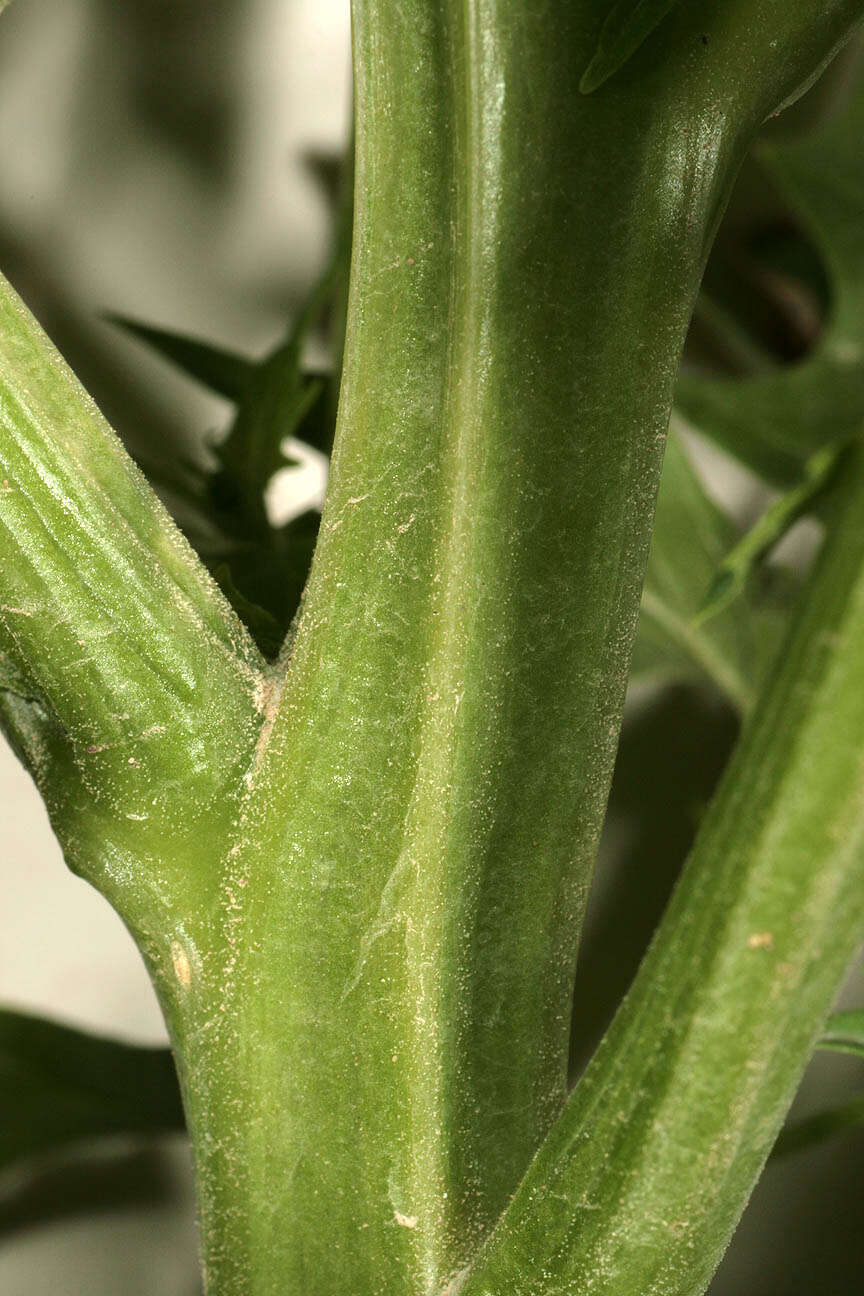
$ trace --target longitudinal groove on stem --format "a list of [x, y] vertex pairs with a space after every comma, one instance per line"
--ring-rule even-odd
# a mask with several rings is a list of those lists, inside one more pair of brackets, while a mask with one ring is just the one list
[[[563, 1101], [575, 954], [614, 755], [674, 376], [703, 259], [746, 136], [830, 54], [861, 9], [861, 0], [743, 0], [675, 8], [633, 57], [590, 97], [578, 91], [609, 9], [606, 0], [354, 0], [359, 181], [351, 296], [335, 455], [318, 548], [281, 695], [271, 697], [255, 647], [78, 387], [5, 287], [0, 295], [0, 389], [27, 395], [29, 444], [5, 440], [27, 490], [0, 498], [0, 520], [42, 548], [9, 545], [0, 586], [14, 657], [73, 738], [19, 697], [1, 707], [32, 764], [44, 757], [50, 811], [68, 858], [100, 886], [135, 932], [158, 983], [175, 1042], [196, 1157], [207, 1296], [439, 1296], [488, 1235]], [[564, 1234], [543, 1283], [559, 1296], [581, 1263], [571, 1241], [574, 1200], [563, 1192]], [[644, 1237], [654, 1272], [668, 1272], [669, 1235], [653, 1229], [630, 1248], [637, 1291], [644, 1285]], [[610, 1273], [629, 1216], [615, 1216], [615, 1172], [607, 1184], [601, 1261]], [[493, 1284], [493, 1296], [512, 1296], [531, 1269], [525, 1254]], [[41, 472], [56, 453], [65, 466], [62, 492]], [[670, 1116], [669, 1147], [691, 1119], [687, 1106]], [[43, 545], [46, 529], [71, 536], [70, 553]], [[652, 1158], [635, 1156], [651, 1191]], [[107, 607], [119, 632], [105, 635]]]
[[864, 713], [860, 683], [864, 621], [864, 460], [858, 448], [847, 456], [828, 541], [772, 683], [755, 711], [647, 958], [609, 1034], [531, 1169], [464, 1290], [466, 1296], [496, 1292], [638, 1296], [647, 1285], [666, 1296], [704, 1291], [767, 1155], [829, 1009], [864, 934]]

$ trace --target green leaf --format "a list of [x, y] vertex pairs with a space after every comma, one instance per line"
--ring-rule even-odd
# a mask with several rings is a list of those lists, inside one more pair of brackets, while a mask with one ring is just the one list
[[864, 1011], [851, 1010], [834, 1014], [830, 1017], [825, 1030], [818, 1043], [817, 1049], [847, 1053], [864, 1058]]
[[132, 1046], [22, 1013], [0, 1009], [0, 1109], [5, 1114], [0, 1125], [0, 1170], [28, 1157], [81, 1140], [113, 1134], [157, 1133], [184, 1129], [184, 1119], [171, 1050]]
[[676, 390], [676, 407], [684, 419], [759, 473], [781, 485], [798, 485], [805, 462], [822, 446], [839, 443], [858, 435], [864, 422], [864, 239], [864, 174], [860, 158], [860, 142], [864, 133], [864, 80], [860, 79], [845, 111], [821, 129], [793, 142], [761, 146], [758, 155], [765, 169], [805, 225], [823, 259], [830, 280], [831, 304], [829, 316], [814, 351], [803, 363], [743, 378], [708, 378], [682, 372]]
[[253, 526], [264, 516], [264, 493], [275, 472], [285, 465], [284, 441], [295, 436], [321, 394], [321, 384], [306, 379], [300, 364], [300, 338], [293, 334], [254, 371], [228, 436], [214, 448], [216, 455], [238, 493], [238, 503]]
[[237, 488], [240, 507], [253, 527], [264, 517], [263, 495], [273, 475], [284, 463], [283, 445], [286, 440], [297, 436], [305, 423], [316, 426], [310, 415], [323, 393], [323, 383], [316, 377], [307, 377], [303, 364], [303, 351], [310, 332], [328, 306], [337, 269], [335, 258], [312, 291], [298, 319], [289, 328], [285, 337], [252, 371], [233, 424], [226, 438], [215, 447], [215, 452], [232, 485]]
[[626, 63], [678, 2], [678, 0], [618, 0], [609, 13], [602, 27], [596, 50], [580, 81], [580, 91], [587, 95], [596, 90]]
[[838, 1107], [820, 1112], [788, 1125], [781, 1131], [772, 1153], [772, 1159], [778, 1159], [821, 1143], [835, 1135], [864, 1125], [864, 1094]]
[[255, 640], [257, 645], [264, 656], [270, 660], [278, 655], [284, 636], [284, 632], [275, 618], [263, 607], [247, 598], [236, 585], [232, 577], [230, 566], [226, 561], [213, 568], [214, 578]]
[[211, 391], [236, 404], [242, 400], [255, 368], [255, 362], [229, 350], [191, 336], [146, 324], [122, 315], [110, 313], [105, 316], [107, 321], [119, 327], [147, 345]]
[[38, 690], [8, 655], [0, 654], [0, 692], [10, 693], [23, 700], [30, 702], [38, 702], [42, 700]]
[[154, 1208], [170, 1209], [179, 1207], [178, 1186], [164, 1160], [160, 1134], [156, 1133], [152, 1139], [138, 1135], [74, 1143], [13, 1165], [0, 1183], [0, 1241], [11, 1240], [12, 1235], [37, 1227], [53, 1226], [63, 1220], [92, 1219], [107, 1212], [145, 1212]]
[[121, 319], [115, 320], [206, 384], [239, 405], [229, 433], [212, 447], [216, 468], [200, 466], [178, 457], [174, 462], [150, 455], [137, 458], [152, 483], [171, 501], [174, 515], [265, 656], [275, 657], [296, 612], [310, 566], [319, 519], [309, 513], [278, 530], [269, 525], [264, 494], [276, 471], [295, 462], [284, 451], [285, 442], [292, 437], [328, 454], [334, 437], [329, 375], [305, 371], [301, 363], [305, 336], [326, 302], [328, 276], [316, 287], [299, 321], [276, 348], [260, 362], [251, 362], [196, 340]]
[[695, 621], [697, 627], [702, 626], [729, 606], [745, 589], [758, 564], [783, 537], [795, 522], [811, 510], [830, 485], [841, 457], [841, 447], [827, 447], [815, 453], [806, 463], [802, 482], [785, 493], [771, 505], [721, 562], [713, 579]]
[[315, 509], [279, 529], [271, 525], [266, 508], [266, 491], [275, 473], [291, 461], [286, 457], [285, 444], [291, 438], [305, 439], [307, 444], [328, 449], [332, 439], [332, 421], [326, 380], [303, 372], [302, 357], [306, 336], [328, 300], [331, 277], [329, 270], [312, 294], [299, 319], [279, 345], [253, 369], [229, 433], [213, 450], [218, 466], [205, 485], [205, 513], [217, 532], [215, 546], [199, 550], [267, 657], [273, 657], [294, 619], [309, 570], [321, 516]]
[[785, 611], [766, 583], [749, 591], [746, 600], [736, 613], [717, 617], [709, 623], [698, 624], [696, 618], [711, 579], [737, 536], [734, 526], [707, 495], [679, 437], [673, 430], [669, 436], [644, 587], [631, 679], [672, 678], [708, 678], [740, 711], [750, 710], [762, 676], [775, 651], [786, 621]]
[[[250, 402], [250, 410], [260, 406], [270, 389], [278, 384], [285, 358], [285, 345], [278, 347], [261, 361], [255, 361], [209, 342], [191, 336], [145, 324], [124, 316], [108, 314], [105, 318], [146, 344], [210, 390], [237, 405], [243, 404], [251, 386], [257, 382], [259, 387]], [[303, 367], [304, 392], [301, 407], [287, 422], [295, 431], [287, 433], [283, 430], [286, 423], [280, 422], [277, 431], [283, 441], [289, 434], [329, 455], [333, 438], [333, 420], [323, 396], [331, 381], [330, 373]], [[148, 462], [144, 467], [149, 477], [153, 471], [173, 491], [178, 484], [174, 475], [165, 480], [169, 465]], [[292, 351], [290, 363], [296, 358]]]

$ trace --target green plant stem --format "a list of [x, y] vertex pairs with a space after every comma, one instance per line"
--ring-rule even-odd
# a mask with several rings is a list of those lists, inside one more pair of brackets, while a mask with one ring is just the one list
[[[696, 137], [674, 154], [664, 126], [646, 122], [627, 151], [612, 145], [631, 126], [629, 106], [606, 112], [576, 105], [586, 14], [558, 5], [555, 20], [516, 3], [463, 5], [357, 5], [358, 198], [353, 287], [338, 441], [321, 543], [279, 713], [249, 803], [250, 834], [233, 862], [240, 923], [223, 1034], [211, 1037], [191, 1073], [222, 1072], [215, 1110], [191, 1100], [204, 1196], [208, 1277], [212, 1292], [433, 1293], [464, 1265], [506, 1201], [564, 1099], [572, 978], [581, 919], [613, 759], [675, 366], [715, 207], [717, 156]], [[673, 168], [665, 188], [647, 158]]]
[[704, 1292], [762, 1168], [864, 929], [864, 454], [858, 449], [848, 455], [835, 521], [775, 679], [751, 721], [648, 955], [617, 1018], [467, 1283], [462, 1296], [520, 1295], [675, 1296]]
[[[208, 1290], [214, 1293], [432, 1293], [443, 1289], [476, 1251], [564, 1100], [573, 963], [616, 741], [674, 372], [707, 245], [748, 132], [817, 60], [796, 46], [812, 17], [808, 6], [766, 5], [762, 18], [775, 34], [740, 52], [747, 5], [706, 20], [683, 11], [648, 50], [588, 100], [577, 92], [604, 14], [601, 3], [534, 8], [518, 1], [359, 3], [354, 6], [358, 157], [354, 264], [337, 447], [319, 550], [271, 727], [263, 736], [239, 833], [225, 870], [223, 916], [196, 958], [225, 972], [200, 984], [177, 1019], [199, 1170]], [[842, 29], [836, 6], [819, 37], [828, 49]]]
[[1, 710], [44, 787], [67, 858], [106, 892], [143, 944], [172, 1032], [198, 1169], [205, 1280], [209, 1296], [425, 1296], [444, 1291], [478, 1251], [564, 1101], [573, 962], [615, 747], [675, 369], [704, 257], [738, 159], [757, 124], [826, 60], [858, 13], [861, 1], [769, 0], [677, 7], [637, 52], [588, 98], [578, 92], [609, 9], [604, 0], [525, 5], [524, 0], [355, 0], [358, 162], [354, 259], [337, 445], [321, 540], [298, 630], [271, 673], [69, 375], [9, 295], [2, 300], [2, 453], [12, 490], [0, 503], [10, 556], [2, 567], [3, 647], [42, 700], [5, 694]]
[[68, 863], [109, 897], [157, 965], [171, 967], [170, 950], [177, 925], [197, 906], [206, 909], [215, 865], [232, 821], [242, 781], [259, 730], [263, 661], [244, 630], [90, 400], [4, 280], [0, 280], [0, 536], [4, 548], [0, 592], [0, 650], [27, 686], [0, 689], [0, 718], [42, 793]]

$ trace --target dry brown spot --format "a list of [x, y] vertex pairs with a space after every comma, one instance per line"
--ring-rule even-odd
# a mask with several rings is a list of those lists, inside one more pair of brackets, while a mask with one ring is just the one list
[[774, 943], [773, 933], [766, 931], [751, 934], [747, 940], [747, 947], [750, 949], [756, 949], [771, 948]]
[[256, 707], [263, 718], [251, 766], [244, 777], [247, 787], [251, 788], [264, 757], [275, 721], [279, 703], [284, 685], [284, 676], [276, 674], [268, 674], [261, 677], [259, 686], [256, 690], [255, 703]]
[[174, 971], [178, 981], [184, 989], [188, 989], [191, 983], [192, 972], [190, 963], [187, 953], [181, 944], [176, 941], [171, 944], [171, 957]]

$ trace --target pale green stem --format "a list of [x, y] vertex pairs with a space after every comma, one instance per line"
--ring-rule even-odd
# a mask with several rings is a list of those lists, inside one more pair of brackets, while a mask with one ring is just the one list
[[834, 523], [776, 676], [751, 721], [697, 841], [681, 882], [630, 993], [588, 1071], [532, 1166], [460, 1296], [693, 1296], [704, 1291], [749, 1197], [864, 931], [864, 454], [849, 454]]

